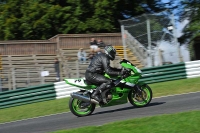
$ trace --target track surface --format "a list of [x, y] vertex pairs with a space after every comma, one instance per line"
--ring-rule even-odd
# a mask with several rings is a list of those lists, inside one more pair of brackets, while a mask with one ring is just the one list
[[37, 118], [24, 120], [20, 121], [11, 122], [3, 124], [0, 124], [0, 133], [41, 133], [50, 132], [63, 129], [75, 128], [84, 126], [97, 125], [101, 125], [106, 123], [111, 122], [129, 119], [156, 115], [163, 114], [167, 114], [186, 111], [195, 110], [200, 110], [200, 92], [196, 92], [198, 93], [193, 93], [180, 95], [172, 96], [157, 98], [153, 99], [149, 106], [148, 107], [140, 108], [136, 108], [132, 107], [130, 103], [125, 104], [111, 107], [101, 108], [96, 108], [92, 115], [85, 117], [77, 117], [75, 116], [71, 113], [70, 112]]

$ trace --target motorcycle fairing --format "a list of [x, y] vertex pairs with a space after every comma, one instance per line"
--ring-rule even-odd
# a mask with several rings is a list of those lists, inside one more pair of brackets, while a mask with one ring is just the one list
[[94, 89], [97, 87], [94, 85], [87, 85], [85, 81], [85, 78], [79, 78], [77, 79], [64, 79], [67, 84], [82, 88], [87, 89]]

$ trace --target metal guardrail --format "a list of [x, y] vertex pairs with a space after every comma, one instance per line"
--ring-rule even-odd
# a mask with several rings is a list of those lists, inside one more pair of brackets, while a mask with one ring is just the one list
[[0, 94], [0, 109], [5, 108], [16, 106], [32, 103], [37, 102], [48, 100], [55, 99], [55, 93], [54, 84], [46, 84], [44, 85], [35, 86], [19, 89], [10, 91], [2, 92]]
[[[62, 98], [69, 97], [70, 93], [71, 93], [80, 89], [77, 87], [71, 86], [65, 83], [65, 81], [60, 81], [62, 82], [57, 82], [53, 84], [47, 84], [35, 86], [24, 88], [8, 91], [2, 92], [0, 92], [0, 109], [16, 106], [33, 103], [43, 101]], [[143, 81], [148, 84], [161, 82], [179, 79], [191, 78], [200, 77], [200, 61], [190, 61], [192, 62], [179, 63], [177, 64], [167, 65], [156, 67], [146, 68], [142, 69], [143, 75], [142, 73], [143, 78], [139, 81]]]
[[178, 79], [182, 79], [186, 78], [186, 73], [185, 64], [183, 63], [177, 63], [179, 64], [167, 65], [156, 67], [146, 68], [142, 69], [142, 77], [140, 81], [144, 81], [144, 82], [149, 84], [150, 83], [155, 83], [160, 82], [173, 80]]
[[157, 67], [153, 67], [147, 68], [142, 69], [143, 75], [142, 79], [139, 81], [144, 81], [144, 82], [149, 84], [150, 83], [154, 83], [167, 81], [179, 79], [191, 78], [200, 77], [200, 62], [199, 60], [197, 61], [192, 61], [183, 63], [179, 63], [170, 65], [165, 65]]

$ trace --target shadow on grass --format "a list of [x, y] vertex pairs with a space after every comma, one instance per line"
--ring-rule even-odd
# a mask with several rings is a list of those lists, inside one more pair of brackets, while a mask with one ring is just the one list
[[[99, 112], [92, 114], [90, 115], [96, 115], [100, 114], [109, 113], [120, 111], [123, 111], [136, 108], [138, 107], [131, 106], [130, 107], [126, 107], [112, 110], [105, 111]], [[155, 102], [153, 103], [148, 104], [150, 105], [143, 107], [139, 107], [142, 108], [153, 106], [157, 106], [165, 103], [167, 102]]]

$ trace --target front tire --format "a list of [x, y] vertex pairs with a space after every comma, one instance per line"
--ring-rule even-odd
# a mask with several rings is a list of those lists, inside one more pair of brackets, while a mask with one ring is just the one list
[[[95, 109], [96, 105], [97, 104], [91, 103], [87, 103], [78, 99], [75, 99], [71, 97], [69, 101], [69, 107], [71, 112], [75, 115], [79, 117], [87, 116], [88, 115], [92, 114]], [[85, 104], [88, 105], [84, 107], [83, 105]]]
[[142, 96], [138, 95], [134, 89], [130, 91], [129, 95], [128, 96], [129, 101], [133, 106], [138, 107], [142, 107], [146, 106], [151, 102], [152, 98], [152, 92], [151, 88], [147, 85], [145, 84], [146, 85], [139, 86], [142, 91]]

